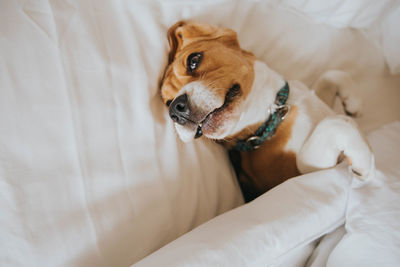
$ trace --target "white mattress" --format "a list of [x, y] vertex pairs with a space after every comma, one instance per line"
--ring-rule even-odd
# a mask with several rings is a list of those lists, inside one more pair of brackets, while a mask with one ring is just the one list
[[400, 119], [400, 77], [398, 73], [398, 21], [399, 2], [392, 1], [336, 1], [336, 5], [323, 6], [319, 1], [157, 1], [0, 1], [0, 245], [0, 263], [9, 266], [128, 266], [211, 218], [244, 203], [225, 152], [221, 147], [207, 140], [199, 140], [191, 144], [184, 144], [176, 137], [171, 122], [158, 94], [158, 82], [167, 60], [168, 49], [166, 31], [175, 21], [184, 18], [230, 27], [237, 30], [241, 45], [289, 79], [299, 79], [309, 85], [325, 70], [335, 68], [348, 71], [354, 78], [364, 102], [364, 115], [358, 119], [362, 129], [368, 132], [392, 121]]

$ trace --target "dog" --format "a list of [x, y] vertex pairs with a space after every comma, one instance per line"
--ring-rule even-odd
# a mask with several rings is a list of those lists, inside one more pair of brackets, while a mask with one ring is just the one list
[[341, 99], [346, 112], [353, 115], [359, 112], [361, 103], [351, 90], [354, 84], [346, 73], [339, 71], [328, 71], [317, 80], [312, 91], [299, 81], [288, 81], [249, 52], [240, 48], [236, 32], [230, 29], [192, 22], [180, 21], [170, 27], [167, 34], [170, 48], [167, 65], [160, 83], [161, 98], [168, 108], [170, 117], [174, 122], [177, 133], [182, 141], [189, 142], [202, 136], [212, 139], [226, 147], [230, 154], [245, 200], [249, 201], [290, 178], [310, 172], [333, 167], [345, 157], [354, 175], [363, 181], [373, 175], [375, 167], [373, 154], [367, 142], [352, 119], [347, 116], [335, 114], [331, 107], [336, 96]]

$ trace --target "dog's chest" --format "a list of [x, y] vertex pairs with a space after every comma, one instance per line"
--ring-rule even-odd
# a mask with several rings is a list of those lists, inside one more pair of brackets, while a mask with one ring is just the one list
[[301, 149], [304, 143], [316, 125], [324, 118], [334, 113], [312, 93], [308, 88], [301, 84], [294, 83], [291, 87], [291, 94], [288, 103], [292, 107], [287, 117], [278, 127], [274, 135], [271, 139], [265, 141], [262, 146], [255, 150], [244, 152], [240, 152], [240, 170], [239, 181], [245, 196], [251, 196], [246, 201], [254, 198], [285, 181], [300, 174], [296, 162], [296, 156]]
[[296, 152], [286, 149], [287, 144], [292, 138], [292, 132], [298, 113], [298, 108], [293, 106], [287, 118], [280, 124], [272, 138], [264, 142], [262, 146], [255, 150], [244, 152], [240, 152], [240, 173], [238, 178], [247, 201], [260, 195], [290, 178], [300, 174], [296, 166]]

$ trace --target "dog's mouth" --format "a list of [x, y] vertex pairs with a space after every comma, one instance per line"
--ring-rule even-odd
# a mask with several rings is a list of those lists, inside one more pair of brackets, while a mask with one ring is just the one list
[[[203, 121], [200, 122], [197, 126], [196, 132], [194, 137], [195, 139], [200, 138], [203, 134], [203, 126], [207, 126], [210, 127], [211, 125], [208, 124], [212, 123], [211, 121], [215, 114], [217, 114], [224, 111], [224, 109], [228, 106], [230, 102], [225, 101], [223, 105], [221, 107], [217, 108], [211, 112], [207, 115], [206, 116]], [[212, 125], [212, 129], [213, 128], [216, 128], [216, 125]]]
[[[226, 93], [224, 101], [221, 106], [215, 108], [207, 111], [207, 104], [204, 100], [199, 102], [204, 104], [196, 104], [189, 101], [189, 114], [175, 114], [170, 112], [170, 116], [175, 123], [176, 129], [181, 140], [185, 142], [189, 142], [194, 139], [197, 139], [204, 135], [209, 138], [216, 139], [221, 138], [225, 130], [224, 125], [228, 123], [227, 119], [230, 118], [236, 98], [242, 94], [239, 84], [235, 83]], [[179, 118], [182, 118], [183, 123], [179, 123]], [[175, 120], [173, 116], [177, 116]], [[178, 106], [176, 107], [179, 112]]]
[[226, 94], [224, 102], [222, 106], [218, 108], [215, 109], [208, 114], [206, 116], [197, 126], [196, 132], [195, 135], [194, 139], [200, 138], [203, 134], [203, 126], [205, 126], [209, 128], [216, 128], [216, 125], [209, 125], [214, 123], [216, 122], [212, 119], [219, 116], [218, 115], [225, 111], [226, 108], [232, 103], [235, 98], [241, 94], [240, 84], [234, 84], [228, 91]]

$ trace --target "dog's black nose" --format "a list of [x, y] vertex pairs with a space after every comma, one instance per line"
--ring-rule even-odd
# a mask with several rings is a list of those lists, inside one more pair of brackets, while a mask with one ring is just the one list
[[187, 93], [179, 96], [170, 104], [169, 110], [169, 114], [172, 120], [181, 125], [185, 125], [188, 120], [190, 113], [190, 112]]

